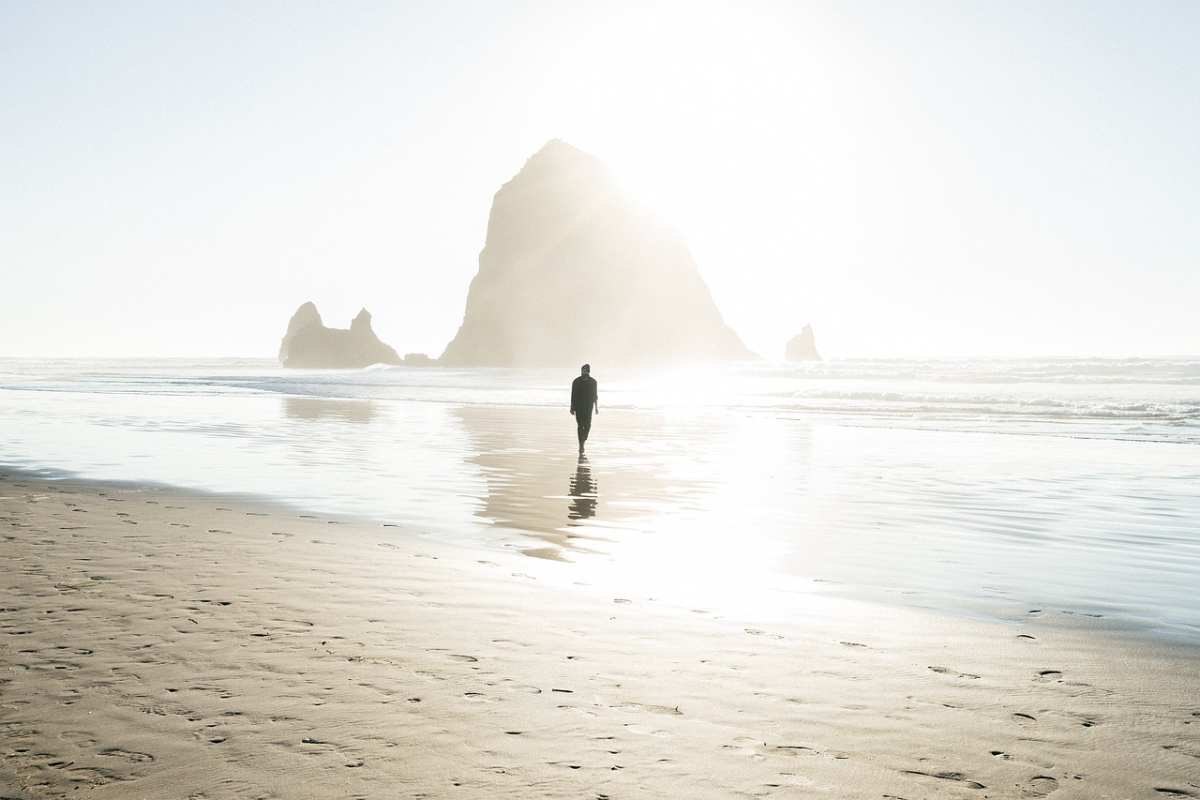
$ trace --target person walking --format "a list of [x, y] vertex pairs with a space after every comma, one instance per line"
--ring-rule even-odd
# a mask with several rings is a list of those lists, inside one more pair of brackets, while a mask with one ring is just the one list
[[583, 455], [586, 441], [589, 435], [593, 410], [598, 414], [598, 392], [596, 380], [590, 376], [590, 364], [584, 364], [581, 368], [581, 374], [573, 380], [571, 391], [571, 402], [570, 413], [576, 417], [579, 448], [579, 455]]

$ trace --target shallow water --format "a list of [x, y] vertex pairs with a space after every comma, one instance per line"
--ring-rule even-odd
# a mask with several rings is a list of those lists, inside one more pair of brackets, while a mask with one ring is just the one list
[[268, 362], [92, 362], [0, 361], [0, 464], [106, 479], [145, 480], [207, 490], [259, 494], [315, 510], [380, 518], [424, 534], [570, 562], [582, 578], [606, 571], [697, 596], [741, 596], [767, 582], [993, 616], [1014, 617], [1031, 612], [1099, 615], [1118, 624], [1200, 640], [1200, 398], [1200, 360], [1161, 361], [835, 362], [821, 365], [646, 374], [600, 372], [601, 403], [586, 461], [575, 455], [573, 421], [564, 407], [570, 375], [552, 371], [396, 369], [311, 373], [279, 370]]

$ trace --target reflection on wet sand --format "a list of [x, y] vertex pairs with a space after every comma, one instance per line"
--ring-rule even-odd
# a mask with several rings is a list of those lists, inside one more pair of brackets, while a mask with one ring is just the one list
[[565, 409], [479, 405], [457, 407], [454, 412], [471, 442], [467, 460], [479, 470], [487, 490], [476, 515], [493, 526], [541, 543], [522, 551], [531, 556], [575, 560], [587, 554], [658, 565], [702, 560], [719, 568], [730, 563], [733, 549], [760, 559], [775, 551], [760, 542], [772, 524], [788, 524], [794, 499], [779, 491], [778, 480], [792, 492], [803, 486], [807, 459], [807, 426], [724, 414], [678, 414], [612, 409], [595, 419], [586, 457], [578, 458], [574, 422]]
[[[607, 540], [614, 529], [639, 528], [638, 522], [678, 497], [703, 490], [698, 485], [680, 484], [670, 490], [657, 474], [654, 461], [641, 456], [652, 442], [664, 443], [659, 415], [617, 411], [607, 412], [594, 423], [590, 461], [578, 459], [574, 420], [564, 410], [532, 407], [463, 406], [455, 410], [473, 445], [469, 460], [480, 468], [486, 480], [487, 494], [479, 516], [494, 524], [541, 540], [553, 547], [525, 550], [529, 555], [563, 558], [563, 550], [595, 551], [588, 541]], [[596, 491], [600, 481], [606, 486], [603, 498]], [[567, 481], [568, 495], [563, 494], [563, 483]]]
[[308, 397], [284, 397], [284, 411], [287, 418], [310, 421], [323, 420], [368, 423], [374, 418], [376, 411], [373, 403], [369, 401]]
[[596, 511], [597, 497], [596, 484], [591, 473], [591, 468], [586, 457], [581, 455], [569, 485], [570, 500], [568, 514], [569, 524], [576, 524], [575, 521], [588, 519], [594, 516]]

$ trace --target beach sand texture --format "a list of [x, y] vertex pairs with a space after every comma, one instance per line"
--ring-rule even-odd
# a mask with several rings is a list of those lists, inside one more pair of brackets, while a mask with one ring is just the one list
[[293, 510], [155, 488], [44, 480], [0, 473], [0, 798], [275, 798], [558, 797], [1121, 798], [1200, 797], [1200, 665], [1193, 651], [1087, 629], [1088, 621], [1031, 613], [1021, 625], [978, 621], [829, 598], [817, 599], [782, 625], [541, 579], [521, 555], [480, 553], [419, 539], [377, 524], [305, 515]]

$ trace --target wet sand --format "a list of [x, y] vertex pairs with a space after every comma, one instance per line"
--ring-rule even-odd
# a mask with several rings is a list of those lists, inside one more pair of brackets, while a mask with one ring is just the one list
[[[1174, 444], [1101, 438], [1085, 423], [1060, 428], [1058, 435], [1000, 435], [996, 430], [909, 429], [905, 425], [861, 426], [835, 416], [727, 407], [666, 409], [650, 386], [625, 393], [648, 408], [606, 406], [595, 420], [586, 465], [576, 462], [576, 427], [553, 375], [518, 371], [424, 370], [271, 374], [216, 364], [197, 376], [175, 367], [151, 371], [118, 362], [109, 366], [130, 373], [116, 383], [94, 364], [98, 377], [50, 377], [26, 382], [40, 390], [0, 389], [0, 465], [96, 479], [162, 483], [199, 491], [250, 494], [329, 514], [359, 515], [481, 550], [525, 549], [528, 554], [575, 562], [580, 571], [643, 575], [647, 592], [661, 592], [659, 575], [672, 574], [672, 590], [689, 579], [706, 599], [712, 586], [734, 594], [767, 581], [836, 585], [857, 599], [1014, 620], [1032, 606], [1050, 613], [1102, 614], [1109, 623], [1200, 639], [1200, 560], [1194, 521], [1200, 518], [1200, 449], [1188, 444], [1186, 424]], [[773, 380], [712, 381], [712, 387], [758, 401]], [[280, 391], [324, 391], [338, 396], [280, 396]]]
[[1200, 659], [1196, 650], [1090, 630], [1091, 620], [1029, 611], [1021, 624], [987, 622], [818, 596], [797, 599], [786, 624], [572, 584], [571, 566], [429, 541], [377, 524], [301, 514], [293, 509], [155, 488], [44, 481], [0, 473], [0, 796], [7, 798], [91, 798], [714, 797], [958, 798], [965, 797], [1144, 798], [1200, 797]]

